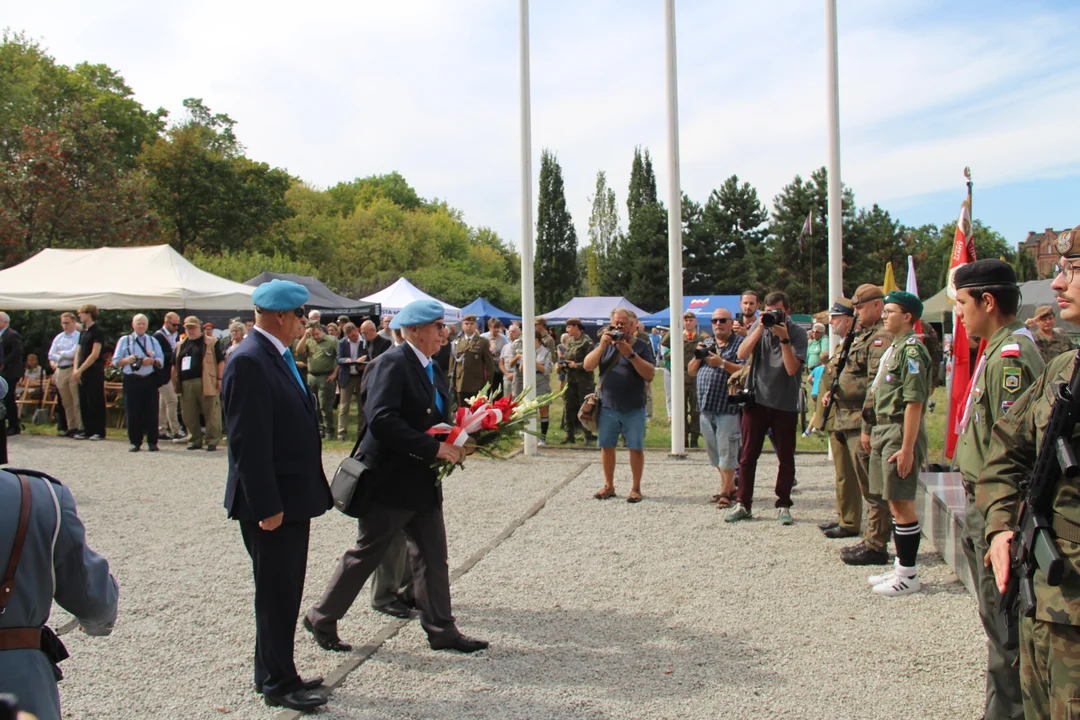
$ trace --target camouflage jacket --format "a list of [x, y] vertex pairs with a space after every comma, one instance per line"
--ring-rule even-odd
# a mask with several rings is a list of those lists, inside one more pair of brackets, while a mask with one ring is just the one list
[[1043, 356], [1044, 362], [1049, 363], [1055, 358], [1061, 354], [1075, 349], [1072, 343], [1065, 334], [1058, 332], [1054, 332], [1052, 337], [1048, 338], [1040, 332], [1036, 331], [1034, 335], [1035, 342]]
[[[858, 331], [853, 339], [848, 359], [839, 382], [827, 430], [836, 431], [860, 430], [869, 435], [870, 425], [863, 420], [863, 410], [870, 385], [876, 376], [882, 356], [891, 343], [892, 337], [884, 328], [880, 319], [876, 324]], [[837, 347], [821, 381], [822, 395], [832, 386], [832, 371], [839, 360], [840, 346]]]
[[[694, 351], [699, 344], [707, 340], [709, 336], [696, 330], [691, 335], [684, 331], [680, 333], [684, 347], [684, 357], [683, 355], [684, 371], [688, 369], [689, 363], [693, 358]], [[670, 332], [666, 332], [661, 341], [661, 347], [671, 348], [672, 337]], [[696, 386], [696, 378], [690, 376], [688, 372], [684, 372], [684, 384], [690, 386]]]
[[576, 362], [580, 366], [576, 368], [567, 368], [568, 380], [575, 383], [592, 386], [594, 379], [593, 371], [586, 371], [581, 365], [594, 346], [593, 340], [583, 333], [578, 339], [570, 338], [566, 345], [565, 360]]
[[[989, 543], [998, 532], [1013, 530], [1021, 503], [1020, 484], [1033, 469], [1043, 434], [1048, 423], [1053, 401], [1052, 386], [1071, 379], [1075, 351], [1054, 358], [1032, 386], [1014, 404], [1007, 414], [993, 426], [991, 445], [975, 491], [977, 506], [986, 516], [986, 538]], [[1034, 579], [1037, 605], [1036, 620], [1080, 626], [1080, 544], [1058, 539], [1057, 546], [1065, 562], [1065, 569], [1060, 586], [1052, 587], [1046, 583], [1045, 572], [1037, 571]], [[1080, 526], [1080, 482], [1061, 477], [1054, 492], [1053, 514], [1070, 523]], [[1072, 439], [1073, 448], [1080, 450], [1080, 427]]]

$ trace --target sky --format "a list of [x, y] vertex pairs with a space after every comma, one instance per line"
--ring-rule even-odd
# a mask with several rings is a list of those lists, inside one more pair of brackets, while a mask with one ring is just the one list
[[[249, 157], [283, 168], [318, 188], [368, 175], [399, 171], [425, 198], [446, 200], [473, 226], [489, 226], [514, 245], [521, 237], [518, 3], [508, 0], [315, 0], [304, 3], [192, 0], [174, 4], [127, 0], [6, 2], [2, 23], [37, 40], [62, 64], [105, 63], [120, 72], [143, 105], [181, 117], [183, 98], [199, 97], [214, 111], [230, 114]], [[907, 225], [954, 221], [966, 192], [963, 168], [970, 165], [974, 180], [974, 215], [1016, 244], [1031, 231], [1080, 225], [1080, 134], [1075, 130], [1080, 113], [1080, 4], [1072, 0], [904, 0], [839, 0], [841, 177], [862, 208], [878, 203]], [[826, 164], [825, 30], [822, 0], [676, 0], [681, 188], [700, 203], [732, 173], [754, 185], [766, 204], [793, 178]], [[661, 199], [668, 195], [663, 0], [533, 0], [530, 15], [532, 133], [534, 204], [541, 149], [555, 152], [563, 169], [567, 199], [581, 242], [586, 240], [591, 197], [601, 169], [616, 192], [623, 228], [630, 167], [635, 145], [651, 150]]]

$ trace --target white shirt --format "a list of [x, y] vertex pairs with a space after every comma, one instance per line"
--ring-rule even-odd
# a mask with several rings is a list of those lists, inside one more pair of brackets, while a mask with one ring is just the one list
[[164, 335], [170, 344], [174, 352], [178, 341], [178, 332], [169, 332], [167, 328], [163, 325], [161, 329]]
[[[360, 349], [363, 343], [362, 335], [361, 338], [354, 342], [346, 337], [349, 343], [350, 353], [350, 358], [355, 361], [358, 358]], [[351, 365], [349, 370], [350, 374], [355, 375], [359, 374], [360, 368], [355, 365]]]
[[429, 357], [428, 357], [409, 341], [406, 341], [406, 343], [414, 352], [421, 363], [422, 367], [424, 367], [426, 372], [427, 365], [431, 362]]
[[285, 352], [288, 348], [277, 338], [273, 335], [259, 327], [256, 324], [252, 329], [260, 333], [271, 341], [274, 346], [281, 355], [284, 356]]
[[54, 339], [51, 345], [48, 355], [48, 359], [53, 362], [57, 363], [58, 367], [72, 367], [80, 336], [80, 332], [75, 330], [70, 333], [60, 333]]

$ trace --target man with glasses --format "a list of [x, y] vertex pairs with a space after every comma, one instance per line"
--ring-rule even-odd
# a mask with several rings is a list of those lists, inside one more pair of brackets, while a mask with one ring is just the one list
[[1037, 308], [1034, 317], [1034, 323], [1036, 330], [1033, 335], [1035, 342], [1043, 356], [1044, 362], [1048, 363], [1060, 354], [1073, 350], [1074, 346], [1065, 334], [1055, 329], [1055, 316], [1053, 307], [1049, 305], [1044, 305]]
[[78, 389], [72, 377], [75, 357], [79, 342], [80, 334], [76, 327], [77, 320], [72, 312], [63, 312], [60, 317], [62, 332], [53, 339], [48, 355], [48, 360], [54, 372], [54, 381], [59, 393], [67, 428], [59, 434], [72, 438], [81, 431], [81, 416], [79, 404]]
[[[178, 397], [172, 382], [167, 382], [159, 387], [158, 419], [159, 437], [179, 444], [187, 439], [182, 431], [178, 417]], [[174, 312], [167, 312], [164, 318], [163, 326], [154, 333], [154, 337], [158, 342], [163, 354], [163, 371], [167, 376], [171, 376], [176, 348], [179, 338], [180, 316]]]
[[[1050, 586], [1043, 571], [1034, 574], [1036, 609], [1033, 618], [1020, 616], [1019, 669], [1025, 717], [1032, 718], [1066, 717], [1080, 702], [1080, 667], [1076, 660], [1080, 636], [1080, 510], [1076, 480], [1060, 476], [1051, 494], [1051, 516], [1055, 544], [1065, 564], [1060, 586]], [[977, 507], [983, 512], [986, 525], [985, 536], [990, 548], [987, 566], [992, 567], [998, 591], [1002, 593], [1013, 570], [1010, 566], [1010, 544], [1023, 497], [1021, 487], [1032, 471], [1055, 399], [1051, 391], [1070, 380], [1074, 374], [1076, 350], [1054, 357], [1030, 389], [1014, 402], [1008, 413], [992, 429], [993, 440], [975, 491]], [[1080, 226], [1057, 237], [1054, 248], [1062, 256], [1051, 288], [1055, 291], [1063, 320], [1080, 324], [1080, 273], [1076, 272], [1080, 256]], [[1080, 450], [1075, 436], [1071, 443], [1074, 450]]]

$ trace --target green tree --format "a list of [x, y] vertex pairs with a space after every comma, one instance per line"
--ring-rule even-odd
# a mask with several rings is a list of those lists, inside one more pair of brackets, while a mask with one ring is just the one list
[[628, 270], [629, 280], [622, 291], [612, 293], [626, 296], [644, 309], [654, 311], [664, 308], [668, 301], [668, 285], [666, 281], [668, 270], [667, 211], [657, 199], [656, 182], [649, 153], [636, 148], [632, 165], [628, 196], [629, 225], [625, 241], [620, 244], [617, 256]]
[[566, 202], [561, 168], [554, 153], [545, 149], [541, 155], [540, 184], [537, 214], [535, 276], [535, 294], [537, 307], [545, 310], [560, 307], [572, 298], [578, 284], [577, 249], [577, 235]]
[[427, 206], [427, 202], [417, 194], [415, 190], [402, 175], [395, 171], [384, 175], [374, 175], [336, 184], [327, 190], [329, 195], [333, 200], [338, 213], [346, 217], [359, 207], [368, 207], [376, 198], [385, 198], [408, 210], [416, 210]]
[[745, 289], [759, 286], [767, 265], [764, 259], [767, 231], [768, 211], [760, 201], [755, 188], [747, 182], [740, 184], [737, 176], [733, 175], [724, 182], [719, 189], [713, 190], [703, 209], [684, 195], [684, 288], [686, 292], [696, 294], [739, 294]]
[[590, 242], [586, 249], [586, 286], [588, 294], [593, 296], [621, 294], [628, 285], [629, 277], [625, 264], [619, 256], [622, 242], [615, 192], [607, 185], [606, 174], [602, 171], [598, 171], [594, 194], [589, 198], [592, 206], [588, 232]]

